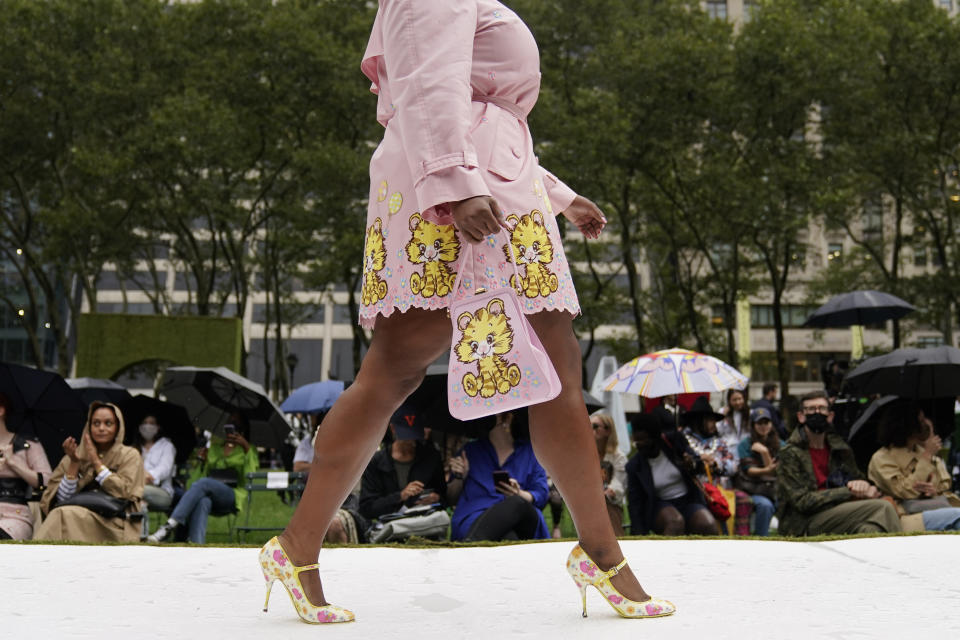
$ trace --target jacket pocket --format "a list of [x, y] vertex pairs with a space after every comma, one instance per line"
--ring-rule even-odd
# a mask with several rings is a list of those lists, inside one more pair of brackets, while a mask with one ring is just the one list
[[496, 113], [496, 119], [489, 159], [488, 170], [507, 181], [517, 180], [523, 170], [526, 145], [526, 134], [522, 125], [513, 115], [498, 107], [492, 105], [487, 111]]

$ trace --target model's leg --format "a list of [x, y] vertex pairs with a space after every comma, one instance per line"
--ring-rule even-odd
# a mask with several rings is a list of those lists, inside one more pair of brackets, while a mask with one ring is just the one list
[[[280, 541], [293, 563], [298, 566], [315, 563], [331, 521], [361, 475], [381, 440], [391, 415], [422, 380], [427, 366], [450, 347], [451, 323], [444, 312], [413, 309], [377, 319], [371, 344], [355, 380], [337, 400], [319, 428], [314, 447], [315, 452], [304, 494]], [[300, 574], [307, 597], [315, 605], [326, 605], [317, 571], [307, 571]]]
[[[567, 312], [541, 312], [528, 317], [555, 366], [562, 385], [562, 391], [555, 400], [531, 406], [529, 410], [531, 442], [537, 457], [560, 491], [574, 522], [582, 548], [602, 570], [609, 570], [624, 558], [610, 522], [603, 493], [600, 461], [581, 390], [581, 351], [572, 327], [572, 318]], [[614, 576], [611, 581], [624, 596], [640, 602], [649, 598], [627, 565], [628, 569]]]

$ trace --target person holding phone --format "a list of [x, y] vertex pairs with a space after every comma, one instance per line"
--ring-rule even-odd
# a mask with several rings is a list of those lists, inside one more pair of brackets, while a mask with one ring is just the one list
[[524, 417], [525, 409], [514, 413], [498, 414], [488, 436], [466, 444], [459, 455], [450, 460], [452, 479], [448, 486], [448, 499], [457, 501], [452, 520], [452, 539], [464, 541], [518, 539], [544, 539], [550, 537], [542, 512], [550, 494], [545, 471], [537, 461], [525, 432]]
[[167, 522], [147, 539], [152, 542], [160, 542], [170, 537], [179, 524], [188, 527], [187, 541], [200, 544], [205, 543], [207, 523], [209, 515], [220, 516], [241, 511], [245, 503], [247, 494], [242, 481], [248, 473], [258, 470], [259, 460], [256, 448], [249, 443], [250, 428], [247, 419], [241, 413], [233, 413], [222, 427], [222, 437], [215, 433], [211, 438], [209, 446], [197, 452], [202, 464], [186, 493], [180, 499]]
[[403, 405], [391, 417], [388, 427], [394, 441], [375, 453], [362, 476], [359, 506], [360, 514], [365, 518], [372, 519], [398, 512], [403, 508], [438, 503], [445, 506], [446, 487], [441, 457], [435, 448], [424, 440], [424, 430], [418, 413], [411, 407]]

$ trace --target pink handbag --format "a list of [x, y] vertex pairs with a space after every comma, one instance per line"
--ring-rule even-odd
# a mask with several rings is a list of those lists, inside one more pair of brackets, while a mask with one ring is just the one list
[[[480, 281], [473, 256], [473, 244], [467, 244], [454, 287], [454, 295], [459, 294], [464, 271], [471, 267], [474, 276], [465, 288], [474, 292], [450, 303], [450, 315], [453, 326], [452, 346], [449, 361], [447, 386], [449, 413], [458, 420], [469, 420], [551, 400], [560, 394], [561, 384], [554, 367], [535, 332], [524, 315], [517, 300], [518, 292], [510, 287], [500, 287], [489, 290], [479, 287]], [[512, 261], [516, 278], [513, 282], [520, 283], [515, 254]], [[513, 255], [513, 248], [508, 237], [508, 245]]]

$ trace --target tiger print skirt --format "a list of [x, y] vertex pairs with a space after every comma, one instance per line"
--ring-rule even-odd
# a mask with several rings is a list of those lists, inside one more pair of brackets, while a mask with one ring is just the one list
[[[488, 237], [473, 248], [471, 265], [463, 265], [465, 241], [452, 224], [436, 223], [425, 218], [418, 209], [412, 181], [398, 145], [390, 144], [390, 127], [371, 161], [371, 185], [363, 257], [363, 274], [359, 323], [366, 328], [372, 328], [378, 315], [387, 316], [413, 308], [447, 309], [451, 301], [472, 293], [475, 288], [514, 287], [519, 297], [521, 307], [527, 315], [546, 310], [564, 310], [576, 316], [580, 309], [554, 212], [545, 187], [546, 173], [537, 163], [529, 138], [515, 166], [508, 169], [483, 167], [485, 180], [512, 229]], [[484, 105], [478, 113], [478, 128], [493, 121], [482, 114], [500, 110], [491, 105]], [[457, 275], [465, 267], [459, 290], [455, 290]]]

